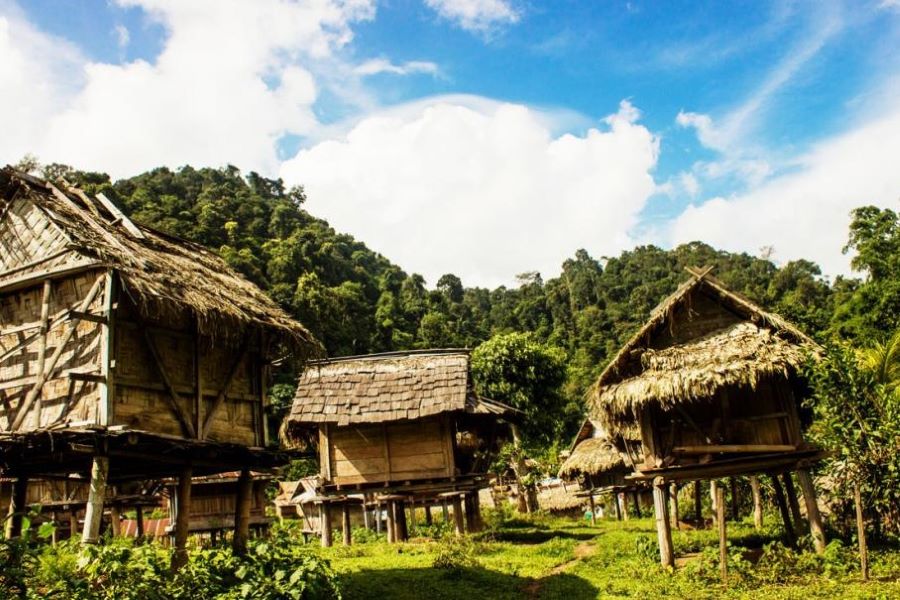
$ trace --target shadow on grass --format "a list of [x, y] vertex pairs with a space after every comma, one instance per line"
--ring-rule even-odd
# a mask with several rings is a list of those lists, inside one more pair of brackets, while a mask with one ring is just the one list
[[492, 534], [491, 538], [493, 541], [514, 543], [515, 544], [539, 544], [544, 543], [554, 538], [571, 539], [579, 541], [589, 540], [597, 537], [597, 533], [586, 532], [580, 533], [556, 530], [505, 530]]
[[523, 599], [551, 599], [562, 598], [569, 600], [595, 599], [599, 591], [587, 581], [577, 576], [566, 573], [553, 574], [543, 578], [535, 579], [502, 573], [479, 567], [451, 571], [435, 568], [364, 570], [340, 575], [344, 600], [409, 600], [425, 598], [430, 600]]

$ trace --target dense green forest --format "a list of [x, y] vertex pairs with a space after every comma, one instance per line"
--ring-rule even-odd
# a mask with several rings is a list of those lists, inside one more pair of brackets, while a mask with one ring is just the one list
[[778, 266], [763, 257], [724, 252], [697, 241], [668, 250], [645, 245], [612, 257], [593, 257], [583, 249], [562, 264], [559, 276], [545, 279], [537, 272], [519, 274], [516, 287], [470, 288], [455, 274], [446, 274], [430, 289], [421, 275], [408, 273], [348, 234], [339, 233], [304, 209], [305, 191], [253, 173], [245, 176], [234, 166], [220, 169], [162, 168], [114, 182], [105, 174], [80, 172], [57, 164], [42, 169], [48, 178], [64, 177], [92, 192], [104, 191], [137, 221], [216, 249], [229, 263], [267, 290], [283, 307], [307, 326], [322, 342], [330, 356], [427, 347], [475, 347], [498, 333], [530, 332], [536, 341], [561, 350], [566, 358], [559, 434], [567, 436], [580, 418], [582, 393], [617, 349], [662, 298], [686, 278], [686, 266], [712, 265], [716, 276], [733, 289], [792, 320], [821, 341], [835, 337], [852, 341], [882, 339], [900, 324], [900, 224], [895, 211], [866, 207], [855, 210], [846, 248], [864, 279], [825, 279], [817, 265], [803, 259]]

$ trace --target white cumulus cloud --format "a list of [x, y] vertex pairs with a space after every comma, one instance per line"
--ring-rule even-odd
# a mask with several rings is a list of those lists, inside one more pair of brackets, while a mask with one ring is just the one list
[[815, 261], [829, 274], [850, 273], [849, 256], [842, 255], [841, 248], [846, 244], [851, 209], [869, 204], [900, 209], [900, 170], [896, 164], [900, 152], [900, 108], [894, 111], [819, 144], [798, 160], [795, 171], [774, 178], [749, 192], [732, 198], [715, 198], [700, 205], [688, 207], [670, 226], [670, 239], [675, 244], [700, 239], [722, 249], [755, 253], [763, 246], [775, 246], [775, 260], [783, 261], [805, 258]]
[[520, 19], [519, 13], [508, 0], [425, 0], [426, 4], [444, 18], [455, 23], [465, 30], [476, 32], [486, 32], [499, 25], [515, 23]]
[[[319, 91], [312, 66], [333, 59], [334, 53], [352, 40], [351, 23], [373, 17], [373, 0], [254, 0], [117, 0], [120, 5], [140, 7], [167, 31], [163, 49], [152, 62], [137, 60], [120, 64], [86, 61], [51, 37], [37, 33], [20, 17], [15, 28], [9, 26], [10, 16], [0, 22], [0, 55], [14, 57], [0, 61], [0, 69], [13, 71], [11, 78], [0, 77], [0, 108], [19, 107], [15, 113], [0, 112], [0, 126], [17, 128], [28, 133], [25, 143], [0, 137], [0, 158], [15, 162], [25, 150], [36, 153], [42, 160], [65, 162], [84, 168], [107, 171], [116, 176], [129, 175], [154, 166], [213, 165], [232, 164], [273, 174], [278, 168], [276, 142], [283, 134], [307, 134], [319, 125], [312, 109]], [[79, 84], [58, 90], [51, 75], [61, 71], [78, 74]], [[30, 102], [39, 97], [35, 108], [17, 99], [24, 92]]]
[[638, 111], [626, 102], [600, 126], [579, 135], [553, 133], [552, 119], [526, 106], [475, 99], [471, 103], [457, 97], [421, 103], [364, 118], [342, 138], [318, 143], [284, 164], [281, 175], [289, 182], [306, 185], [309, 210], [328, 219], [338, 230], [350, 232], [411, 271], [420, 272], [433, 283], [447, 271], [461, 275], [467, 284], [487, 285], [509, 284], [516, 273], [538, 269], [547, 277], [558, 273], [561, 262], [581, 246], [596, 254], [615, 253], [633, 244], [628, 234], [656, 185], [651, 174], [658, 157], [658, 139], [637, 121]]
[[437, 64], [427, 61], [408, 61], [400, 64], [396, 64], [385, 58], [377, 58], [368, 60], [358, 65], [354, 68], [354, 72], [359, 75], [367, 76], [385, 73], [396, 75], [426, 74], [437, 75], [439, 70]]

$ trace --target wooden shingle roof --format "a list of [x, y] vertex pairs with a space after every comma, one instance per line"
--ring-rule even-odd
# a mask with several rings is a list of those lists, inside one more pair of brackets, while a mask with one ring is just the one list
[[287, 428], [323, 423], [343, 425], [416, 419], [441, 413], [460, 411], [498, 415], [513, 411], [509, 407], [477, 396], [471, 384], [468, 351], [452, 349], [380, 354], [312, 362], [300, 379], [291, 411], [286, 421]]

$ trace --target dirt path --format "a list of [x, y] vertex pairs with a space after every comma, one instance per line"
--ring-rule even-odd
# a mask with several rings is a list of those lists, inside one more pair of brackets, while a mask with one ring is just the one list
[[563, 573], [574, 566], [581, 561], [589, 557], [595, 553], [596, 549], [592, 542], [582, 542], [575, 546], [573, 558], [553, 568], [545, 576], [540, 579], [536, 579], [525, 586], [524, 591], [527, 598], [538, 598], [542, 587], [543, 580]]

